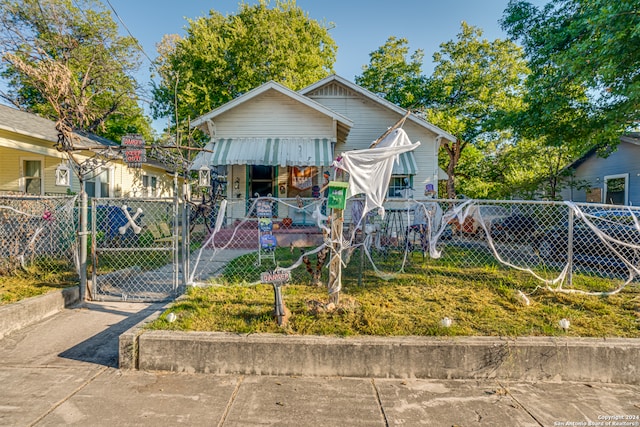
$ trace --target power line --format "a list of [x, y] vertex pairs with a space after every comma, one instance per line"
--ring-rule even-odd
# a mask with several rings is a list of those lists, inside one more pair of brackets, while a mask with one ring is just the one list
[[138, 48], [147, 59], [155, 70], [159, 73], [159, 71], [154, 61], [152, 60], [138, 41], [133, 35], [129, 29], [112, 4], [110, 0], [105, 0], [113, 12], [116, 17], [129, 35], [135, 42], [135, 43]]

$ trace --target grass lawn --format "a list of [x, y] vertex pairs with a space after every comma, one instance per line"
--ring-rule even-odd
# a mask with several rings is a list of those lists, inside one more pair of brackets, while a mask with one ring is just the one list
[[[284, 300], [291, 313], [287, 326], [279, 328], [272, 316], [274, 295], [271, 285], [250, 285], [267, 266], [258, 269], [241, 257], [228, 265], [226, 277], [241, 278], [242, 283], [191, 289], [165, 313], [148, 327], [154, 329], [196, 331], [223, 331], [239, 333], [269, 333], [349, 336], [362, 335], [393, 336], [566, 336], [601, 337], [640, 337], [640, 286], [635, 282], [617, 295], [605, 297], [555, 293], [538, 289], [540, 283], [528, 274], [501, 268], [489, 258], [484, 259], [480, 256], [469, 257], [466, 250], [450, 251], [447, 259], [431, 260], [412, 259], [411, 266], [391, 280], [381, 280], [369, 269], [359, 271], [359, 263], [352, 261], [343, 272], [343, 286], [338, 307], [328, 309], [324, 303], [328, 300], [326, 288], [308, 285], [309, 276], [302, 267], [295, 271], [293, 283], [282, 287]], [[576, 274], [573, 279], [577, 287], [593, 290], [613, 289], [618, 282]], [[571, 325], [567, 332], [559, 328], [558, 321], [563, 318], [570, 319]], [[518, 289], [529, 295], [530, 305], [524, 305], [518, 297]], [[460, 266], [460, 257], [476, 260], [474, 265]], [[454, 320], [450, 328], [440, 326], [444, 316]], [[166, 317], [172, 311], [178, 319], [170, 324]], [[276, 254], [279, 260], [286, 259], [286, 251]], [[248, 261], [253, 261], [253, 255], [246, 255]]]
[[52, 272], [50, 268], [40, 267], [34, 266], [10, 276], [0, 276], [0, 305], [10, 304], [23, 299], [45, 294], [51, 291], [79, 285], [78, 278], [76, 272], [56, 270]]

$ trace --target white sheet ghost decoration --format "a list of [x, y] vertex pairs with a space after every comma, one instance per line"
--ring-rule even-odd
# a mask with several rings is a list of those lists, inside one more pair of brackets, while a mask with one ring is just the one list
[[401, 153], [411, 151], [419, 146], [420, 142], [412, 143], [404, 130], [399, 128], [394, 130], [373, 148], [343, 152], [341, 158], [333, 162], [333, 166], [344, 170], [349, 173], [349, 187], [347, 191], [347, 198], [360, 194], [365, 194], [365, 200], [363, 216], [371, 210], [377, 208], [380, 215], [384, 216], [383, 202], [387, 194], [390, 180], [394, 164]]

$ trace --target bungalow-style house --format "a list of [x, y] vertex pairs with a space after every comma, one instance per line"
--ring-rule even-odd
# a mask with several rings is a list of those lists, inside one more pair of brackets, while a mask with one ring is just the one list
[[[80, 192], [80, 182], [71, 169], [67, 154], [56, 150], [54, 146], [58, 139], [58, 132], [53, 121], [0, 104], [0, 192], [39, 195], [56, 195]], [[122, 157], [114, 150], [114, 158], [86, 177], [84, 185], [89, 197], [169, 197], [173, 195], [173, 179], [160, 164], [143, 164], [141, 168], [128, 168]], [[78, 148], [101, 147], [106, 149], [117, 144], [94, 135], [76, 135], [73, 146]], [[90, 150], [82, 150], [74, 154], [78, 161], [83, 162], [94, 155]], [[56, 179], [56, 174], [68, 174], [69, 179]]]
[[[215, 167], [221, 175], [226, 175], [229, 183], [227, 196], [230, 200], [243, 201], [258, 195], [286, 198], [309, 198], [315, 196], [332, 172], [331, 163], [342, 152], [366, 148], [389, 128], [405, 115], [405, 110], [361, 87], [335, 74], [297, 92], [273, 81], [264, 84], [192, 121], [190, 126], [199, 128], [210, 136], [209, 147], [212, 153], [200, 153], [194, 164]], [[403, 128], [412, 142], [420, 141], [421, 145], [413, 151], [402, 154], [393, 171], [388, 194], [389, 198], [405, 196], [407, 187], [414, 188], [416, 198], [427, 192], [431, 195], [437, 195], [437, 183], [444, 173], [438, 166], [438, 150], [441, 140], [455, 141], [455, 137], [412, 113], [403, 124]], [[244, 203], [235, 203], [234, 209], [246, 209]], [[244, 212], [232, 212], [235, 217], [243, 216]]]
[[640, 133], [631, 133], [621, 137], [618, 147], [606, 158], [600, 157], [594, 149], [571, 165], [575, 172], [573, 179], [575, 183], [588, 183], [586, 189], [569, 188], [562, 192], [563, 199], [579, 202], [587, 202], [620, 205], [640, 205]]

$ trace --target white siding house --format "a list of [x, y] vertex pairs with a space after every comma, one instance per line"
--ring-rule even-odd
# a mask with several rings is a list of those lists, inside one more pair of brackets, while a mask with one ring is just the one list
[[[230, 184], [227, 196], [238, 201], [251, 198], [256, 194], [283, 197], [313, 197], [324, 183], [324, 173], [331, 171], [331, 163], [341, 152], [366, 148], [390, 127], [405, 115], [405, 110], [338, 76], [332, 75], [298, 92], [293, 91], [276, 82], [269, 82], [196, 119], [190, 124], [208, 133], [213, 153], [200, 153], [196, 162], [216, 167], [226, 175]], [[437, 163], [438, 147], [441, 140], [456, 140], [453, 136], [411, 113], [403, 127], [412, 142], [420, 141], [421, 145], [414, 152], [404, 153], [394, 171], [389, 196], [396, 197], [406, 181], [414, 187], [417, 196], [421, 196], [427, 187], [436, 192], [439, 169]]]
[[[353, 120], [354, 124], [345, 144], [338, 144], [335, 150], [337, 155], [343, 151], [366, 148], [405, 114], [405, 110], [381, 98], [369, 91], [336, 75], [332, 75], [304, 89], [300, 93]], [[437, 191], [438, 177], [444, 173], [438, 168], [438, 149], [441, 140], [455, 141], [455, 137], [412, 113], [407, 119], [403, 127], [412, 142], [421, 142], [420, 146], [412, 152], [406, 154], [394, 170], [389, 197], [397, 196], [393, 184], [399, 182], [406, 177], [410, 180], [417, 196], [422, 196], [427, 186]]]

